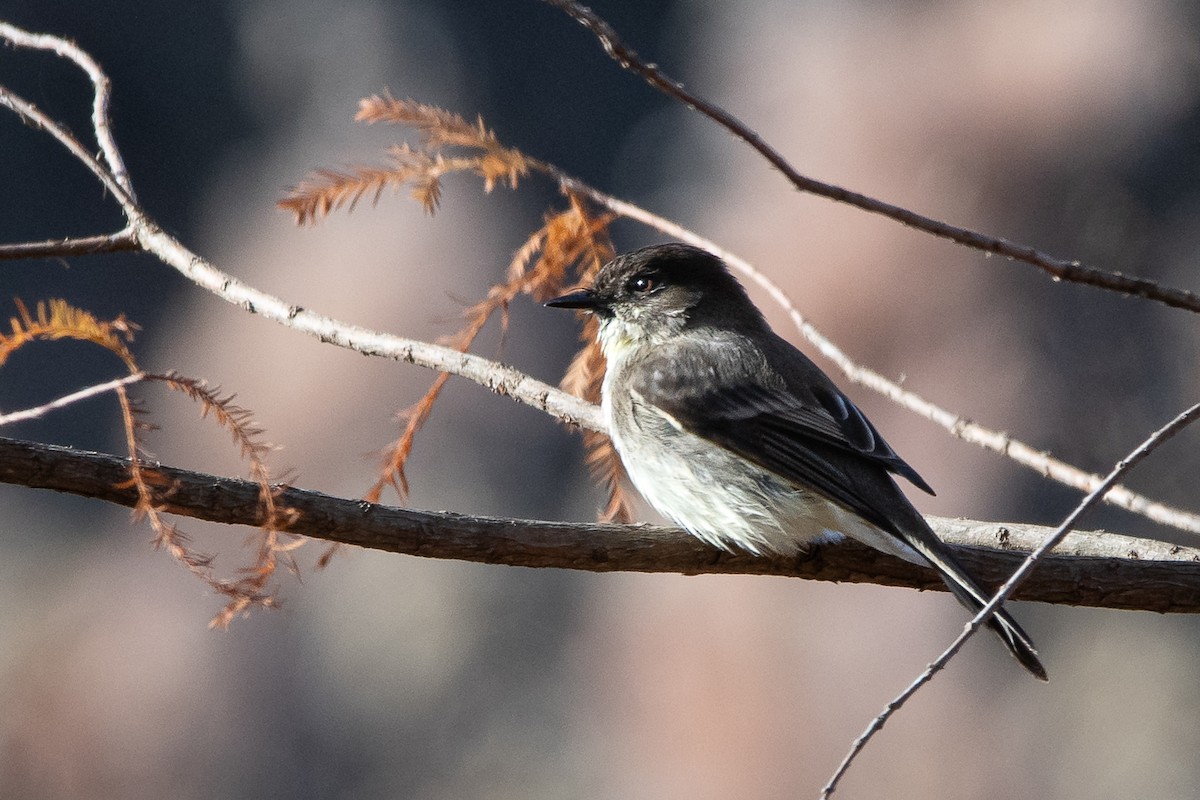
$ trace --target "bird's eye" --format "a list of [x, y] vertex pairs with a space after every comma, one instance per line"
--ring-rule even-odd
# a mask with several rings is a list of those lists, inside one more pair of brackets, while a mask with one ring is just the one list
[[630, 278], [626, 285], [626, 290], [632, 294], [647, 294], [653, 291], [659, 287], [658, 281], [652, 276], [643, 274]]

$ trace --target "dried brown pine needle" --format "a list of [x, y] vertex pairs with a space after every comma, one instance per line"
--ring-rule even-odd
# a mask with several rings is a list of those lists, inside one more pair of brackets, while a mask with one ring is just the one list
[[[263, 430], [254, 423], [251, 411], [234, 404], [234, 394], [222, 395], [219, 390], [202, 381], [175, 374], [151, 376], [200, 405], [202, 417], [211, 419], [229, 432], [241, 458], [250, 464], [250, 476], [259, 486], [260, 525], [251, 538], [256, 548], [253, 562], [237, 571], [242, 577], [232, 580], [213, 577], [208, 559], [195, 561], [175, 526], [163, 521], [152, 501], [153, 493], [139, 486], [139, 511], [147, 515], [158, 536], [157, 545], [166, 547], [173, 555], [206, 581], [214, 590], [228, 598], [227, 604], [209, 624], [213, 627], [226, 627], [237, 616], [253, 606], [272, 607], [278, 603], [268, 584], [281, 564], [294, 573], [299, 571], [292, 554], [305, 540], [284, 532], [294, 517], [295, 510], [277, 505], [277, 490], [271, 485], [270, 472], [266, 460], [273, 447], [262, 439]], [[136, 482], [145, 470], [130, 467]], [[137, 445], [131, 439], [131, 449]]]
[[518, 150], [501, 145], [494, 132], [487, 128], [481, 116], [477, 118], [475, 124], [469, 123], [458, 114], [409, 99], [401, 100], [387, 94], [361, 99], [355, 120], [373, 124], [379, 122], [395, 123], [416, 129], [422, 134], [425, 151], [437, 153], [449, 147], [455, 147], [481, 151], [478, 162], [473, 166], [485, 181], [485, 191], [490, 192], [497, 181], [505, 181], [515, 190], [519, 178], [527, 174], [536, 164]]
[[419, 130], [430, 143], [488, 149], [499, 146], [495, 134], [487, 129], [481, 117], [477, 118], [476, 124], [469, 123], [460, 115], [442, 108], [410, 99], [400, 100], [388, 93], [360, 99], [355, 121], [373, 124], [382, 122], [400, 124]]
[[[442, 176], [457, 172], [470, 172], [482, 178], [486, 193], [502, 182], [514, 188], [536, 163], [515, 149], [503, 147], [480, 118], [475, 125], [446, 110], [408, 100], [399, 100], [389, 95], [377, 96], [362, 99], [355, 119], [366, 123], [387, 122], [405, 125], [418, 131], [422, 138], [421, 149], [415, 149], [407, 144], [393, 146], [387, 153], [390, 166], [354, 166], [344, 170], [318, 169], [290, 190], [277, 205], [294, 215], [298, 224], [311, 224], [339, 209], [352, 210], [365, 195], [376, 203], [386, 188], [397, 190], [408, 184], [412, 196], [429, 213], [434, 213], [440, 203]], [[469, 151], [465, 154], [447, 153], [450, 148]]]
[[[365, 195], [377, 202], [385, 189], [406, 187], [428, 213], [435, 212], [441, 200], [442, 177], [453, 172], [472, 172], [483, 179], [485, 193], [502, 181], [513, 188], [532, 170], [555, 175], [551, 167], [503, 145], [479, 116], [473, 123], [447, 110], [385, 93], [361, 99], [355, 120], [369, 124], [387, 123], [405, 126], [420, 134], [420, 148], [403, 143], [388, 150], [391, 166], [357, 166], [344, 171], [320, 169], [288, 192], [278, 205], [294, 214], [299, 224], [310, 224], [341, 208], [352, 210]], [[514, 254], [504, 282], [493, 285], [484, 299], [465, 311], [465, 325], [446, 342], [465, 352], [489, 320], [499, 314], [502, 331], [506, 329], [510, 302], [522, 293], [542, 302], [558, 294], [570, 282], [587, 283], [614, 254], [607, 232], [615, 213], [592, 214], [577, 194], [565, 189], [570, 204], [567, 210], [547, 215], [544, 225]], [[405, 426], [401, 436], [388, 447], [377, 479], [364, 498], [377, 503], [386, 487], [392, 486], [403, 499], [409, 491], [405, 468], [417, 433], [426, 422], [448, 378], [439, 374], [420, 401], [400, 414]], [[620, 462], [606, 437], [586, 433], [585, 440], [592, 469], [609, 488], [610, 500], [604, 518], [625, 520], [631, 517]], [[593, 341], [588, 341], [564, 378], [564, 386], [589, 399], [598, 399], [604, 363]]]
[[[200, 404], [203, 417], [211, 418], [230, 433], [242, 459], [249, 461], [251, 477], [259, 483], [262, 524], [255, 535], [257, 541], [255, 559], [235, 580], [219, 579], [213, 574], [212, 557], [192, 550], [187, 535], [163, 516], [174, 487], [147, 464], [138, 434], [154, 427], [146, 421], [143, 409], [129, 395], [124, 385], [115, 388], [120, 407], [130, 462], [128, 484], [136, 488], [138, 500], [133, 510], [134, 518], [145, 518], [155, 532], [154, 545], [163, 549], [229, 601], [212, 623], [223, 626], [252, 605], [270, 606], [276, 602], [267, 585], [280, 563], [295, 571], [296, 566], [291, 553], [303, 540], [283, 533], [294, 517], [294, 510], [279, 507], [265, 459], [272, 448], [262, 440], [262, 430], [255, 425], [249, 411], [233, 403], [233, 395], [224, 396], [200, 381], [175, 374], [158, 375], [144, 374], [142, 380], [161, 382]], [[10, 333], [0, 333], [0, 365], [4, 364], [10, 354], [31, 341], [71, 339], [94, 343], [117, 355], [132, 374], [142, 373], [128, 345], [137, 327], [123, 316], [107, 322], [60, 299], [37, 303], [33, 311], [17, 299], [17, 315], [10, 320]]]
[[16, 299], [17, 316], [10, 318], [11, 334], [0, 333], [0, 365], [4, 364], [10, 354], [31, 341], [70, 339], [94, 343], [107, 349], [121, 359], [132, 374], [140, 371], [128, 346], [138, 327], [121, 315], [110, 321], [100, 320], [90, 312], [75, 307], [61, 299], [38, 302], [32, 314], [22, 300]]
[[[506, 325], [509, 304], [523, 293], [541, 302], [561, 294], [568, 285], [589, 280], [614, 253], [606, 229], [615, 217], [611, 214], [593, 215], [579, 198], [569, 195], [569, 208], [546, 216], [544, 225], [532, 234], [514, 256], [506, 273], [506, 280], [490, 288], [485, 298], [464, 311], [465, 324], [459, 331], [444, 340], [447, 345], [466, 351], [489, 321], [499, 315], [502, 328]], [[371, 502], [379, 502], [385, 487], [392, 486], [403, 499], [409, 488], [405, 469], [417, 433], [428, 418], [449, 377], [441, 373], [419, 401], [400, 415], [405, 422], [403, 434], [387, 450], [378, 478], [364, 497]], [[620, 465], [606, 437], [588, 437], [589, 461], [600, 478], [609, 486], [611, 498], [606, 518], [629, 519], [628, 501], [622, 488]], [[597, 398], [603, 374], [603, 360], [597, 348], [589, 346], [584, 351], [590, 360], [587, 368], [572, 366], [567, 380], [577, 393]]]

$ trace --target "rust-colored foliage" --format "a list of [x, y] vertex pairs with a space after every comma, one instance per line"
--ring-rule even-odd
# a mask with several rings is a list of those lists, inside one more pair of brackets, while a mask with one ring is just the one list
[[[547, 215], [544, 225], [530, 237], [514, 256], [507, 271], [506, 282], [491, 287], [486, 298], [464, 311], [466, 323], [459, 331], [443, 340], [448, 346], [465, 351], [491, 319], [498, 314], [502, 328], [507, 326], [509, 304], [520, 295], [527, 294], [540, 303], [560, 294], [568, 284], [587, 281], [613, 253], [607, 238], [607, 227], [612, 221], [612, 215], [592, 216], [578, 198], [571, 195], [569, 209]], [[419, 402], [402, 413], [405, 428], [400, 438], [389, 447], [380, 476], [365, 496], [370, 502], [378, 502], [385, 487], [391, 484], [402, 497], [409, 492], [405, 468], [417, 432], [427, 419], [449, 376], [442, 372]], [[593, 341], [583, 352], [593, 352], [593, 369], [587, 383], [580, 383], [578, 370], [571, 370], [569, 385], [586, 396], [597, 397], [603, 374], [602, 358]], [[606, 443], [606, 437], [597, 437]]]
[[[271, 447], [260, 440], [262, 431], [255, 426], [248, 411], [233, 404], [231, 395], [223, 397], [202, 382], [174, 374], [156, 375], [142, 374], [142, 380], [161, 382], [201, 404], [202, 412], [230, 432], [242, 458], [250, 462], [250, 475], [259, 484], [262, 524], [256, 533], [257, 543], [255, 561], [240, 571], [244, 577], [232, 581], [214, 576], [211, 557], [194, 551], [188, 544], [188, 537], [162, 515], [169, 507], [172, 485], [144, 462], [138, 433], [152, 427], [143, 420], [144, 413], [122, 385], [115, 389], [121, 408], [130, 460], [128, 485], [135, 488], [139, 498], [133, 510], [135, 518], [146, 518], [155, 533], [155, 543], [228, 600], [224, 609], [211, 621], [214, 626], [225, 626], [237, 615], [253, 605], [274, 606], [274, 596], [266, 589], [279, 563], [296, 568], [289, 553], [304, 541], [282, 533], [291, 519], [292, 511], [278, 506], [265, 459]], [[33, 341], [71, 339], [98, 344], [118, 356], [133, 376], [142, 373], [128, 345], [137, 327], [122, 316], [110, 321], [100, 320], [92, 314], [58, 299], [37, 304], [33, 313], [20, 301], [16, 301], [18, 315], [10, 320], [11, 333], [0, 332], [0, 367], [12, 352]]]
[[[608, 436], [592, 431], [583, 431], [588, 464], [594, 477], [604, 485], [610, 498], [601, 515], [602, 520], [627, 523], [633, 520], [631, 500], [627, 491], [624, 469]], [[580, 314], [583, 320], [580, 336], [581, 348], [570, 364], [560, 384], [564, 390], [598, 404], [605, 370], [605, 361], [596, 337], [598, 325], [596, 318], [589, 314]], [[577, 260], [581, 267], [577, 282], [590, 285], [602, 266], [616, 254], [607, 235], [607, 225], [613, 220], [610, 214], [603, 219], [604, 229], [581, 236], [567, 236], [568, 242], [583, 241], [588, 244]], [[583, 220], [586, 213], [580, 200], [571, 194], [572, 205]]]
[[38, 302], [32, 314], [21, 300], [16, 299], [17, 316], [10, 318], [11, 334], [0, 333], [0, 366], [5, 363], [10, 354], [31, 341], [72, 339], [94, 343], [103, 347], [118, 356], [132, 373], [139, 371], [133, 356], [127, 345], [131, 342], [137, 327], [122, 315], [111, 321], [102, 321], [89, 312], [73, 307], [63, 299], [53, 299], [47, 302]]
[[[548, 165], [502, 145], [479, 117], [474, 124], [447, 110], [384, 94], [362, 99], [355, 119], [369, 124], [384, 122], [406, 125], [420, 133], [422, 147], [394, 146], [387, 151], [392, 166], [356, 166], [344, 171], [320, 169], [289, 191], [279, 206], [295, 215], [298, 224], [310, 224], [339, 208], [350, 210], [367, 194], [376, 202], [385, 189], [410, 186], [411, 196], [432, 214], [440, 199], [442, 175], [457, 171], [472, 172], [482, 178], [486, 193], [502, 182], [515, 189], [520, 179], [532, 171], [554, 174]], [[544, 225], [515, 253], [504, 281], [493, 285], [485, 298], [464, 311], [465, 325], [442, 342], [465, 352], [490, 320], [499, 314], [502, 329], [507, 327], [509, 303], [524, 293], [541, 302], [559, 294], [567, 285], [590, 282], [603, 264], [615, 255], [606, 231], [616, 215], [592, 213], [580, 197], [564, 187], [569, 208], [547, 214]], [[390, 484], [403, 499], [409, 488], [405, 469], [416, 435], [429, 416], [449, 376], [441, 373], [418, 402], [400, 414], [405, 426], [400, 438], [389, 447], [378, 479], [364, 497], [376, 503]], [[632, 517], [619, 460], [606, 435], [584, 432], [592, 472], [609, 488], [610, 500], [603, 514], [604, 519], [626, 521]], [[563, 388], [597, 402], [604, 371], [603, 358], [595, 341], [595, 320], [584, 321], [583, 346], [563, 379]]]
[[[390, 164], [383, 166], [354, 166], [346, 170], [321, 169], [316, 171], [288, 192], [278, 205], [295, 215], [298, 224], [311, 224], [344, 207], [351, 211], [362, 197], [369, 195], [375, 204], [386, 188], [398, 189], [409, 184], [411, 195], [432, 215], [440, 201], [442, 176], [455, 172], [471, 172], [483, 178], [485, 191], [490, 192], [499, 181], [516, 188], [519, 178], [527, 175], [533, 163], [518, 151], [501, 146], [493, 132], [487, 129], [480, 118], [474, 125], [459, 116], [442, 109], [384, 94], [361, 99], [355, 120], [370, 124], [385, 122], [406, 125], [420, 132], [424, 141], [420, 150], [403, 143], [389, 148], [387, 154]], [[447, 148], [467, 152], [463, 154], [446, 153]]]
[[[294, 518], [295, 510], [279, 506], [266, 459], [273, 447], [262, 439], [263, 431], [255, 423], [250, 411], [233, 403], [234, 395], [221, 395], [219, 389], [207, 386], [205, 382], [173, 374], [149, 376], [200, 404], [202, 416], [212, 419], [229, 433], [241, 456], [250, 466], [249, 477], [259, 485], [259, 514], [262, 520], [250, 540], [256, 544], [254, 561], [238, 571], [243, 576], [235, 580], [217, 579], [209, 574], [206, 579], [214, 589], [229, 598], [227, 605], [210, 621], [210, 627], [226, 627], [238, 615], [253, 605], [272, 606], [278, 603], [268, 585], [280, 563], [294, 573], [299, 573], [292, 552], [303, 544], [304, 538], [283, 532]], [[177, 542], [155, 525], [158, 535], [155, 545], [162, 546], [186, 564], [185, 553], [176, 553]], [[152, 513], [140, 501], [135, 513]], [[169, 502], [169, 490], [164, 498]], [[178, 532], [170, 526], [176, 537]]]

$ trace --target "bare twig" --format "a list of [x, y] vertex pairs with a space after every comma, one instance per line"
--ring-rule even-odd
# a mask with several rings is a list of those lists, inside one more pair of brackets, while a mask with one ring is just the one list
[[0, 260], [34, 259], [48, 257], [65, 257], [140, 250], [140, 245], [130, 230], [127, 228], [112, 234], [8, 244], [0, 244]]
[[50, 402], [30, 409], [0, 414], [0, 426], [6, 425], [38, 418], [54, 410], [60, 409], [77, 402], [142, 381], [147, 377], [144, 373], [138, 372], [122, 378], [91, 386], [58, 398]]
[[1108, 271], [1053, 257], [1031, 247], [949, 224], [845, 188], [813, 179], [800, 173], [776, 150], [759, 135], [736, 117], [719, 106], [692, 92], [655, 66], [642, 60], [634, 50], [625, 44], [610, 25], [588, 8], [573, 0], [543, 0], [548, 4], [565, 12], [594, 34], [606, 52], [623, 68], [641, 77], [653, 87], [705, 115], [748, 144], [784, 175], [797, 189], [881, 215], [921, 231], [979, 250], [1000, 255], [1038, 267], [1057, 280], [1082, 284], [1155, 301], [1177, 308], [1200, 313], [1200, 294], [1164, 286], [1149, 280]]
[[885, 709], [854, 742], [849, 752], [822, 791], [822, 800], [832, 795], [837, 785], [867, 743], [906, 702], [913, 694], [930, 681], [935, 673], [941, 670], [965, 643], [1030, 576], [1035, 566], [1041, 566], [1046, 556], [1074, 528], [1081, 516], [1094, 506], [1103, 494], [1123, 476], [1162, 444], [1194, 421], [1200, 410], [1200, 404], [1196, 404], [1186, 410], [1153, 434], [1114, 467], [1102, 483], [1085, 497], [1049, 537], [1027, 556], [1021, 565], [969, 623], [949, 647], [908, 687], [887, 705]]
[[[117, 179], [114, 173], [91, 154], [77, 138], [64, 127], [43, 112], [35, 105], [17, 95], [6, 87], [0, 85], [0, 105], [8, 108], [27, 124], [35, 128], [45, 131], [58, 141], [74, 156], [90, 170], [124, 207], [134, 207], [135, 203], [132, 196]], [[4, 28], [0, 26], [0, 37], [6, 35]]]
[[94, 87], [92, 123], [101, 153], [115, 180], [132, 198], [134, 194], [128, 174], [112, 133], [108, 110], [111, 91], [110, 81], [97, 62], [85, 51], [72, 42], [56, 36], [27, 32], [8, 23], [0, 22], [0, 36], [15, 46], [49, 51], [72, 61], [87, 74]]
[[[781, 575], [844, 582], [865, 582], [943, 591], [945, 587], [935, 573], [852, 541], [820, 548], [808, 556], [772, 559], [719, 552], [680, 530], [639, 525], [577, 524], [474, 517], [394, 508], [287, 487], [275, 487], [276, 502], [293, 512], [288, 532], [409, 555], [531, 567], [550, 567], [603, 572], [618, 571]], [[1074, 533], [1039, 568], [1033, 580], [1022, 587], [1018, 598], [1056, 603], [1184, 613], [1200, 613], [1200, 550], [1102, 532]], [[137, 503], [137, 489], [129, 483], [129, 459], [48, 445], [0, 438], [0, 482], [50, 489], [128, 506]], [[228, 524], [259, 525], [263, 521], [260, 483], [197, 473], [143, 461], [139, 469], [170, 489], [157, 501], [163, 511]], [[940, 536], [959, 547], [958, 555], [982, 581], [997, 582], [1010, 574], [1028, 546], [1044, 540], [1051, 530], [1041, 527], [929, 518]]]

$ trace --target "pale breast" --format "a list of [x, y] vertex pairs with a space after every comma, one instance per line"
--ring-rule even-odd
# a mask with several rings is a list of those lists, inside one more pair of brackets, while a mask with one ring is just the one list
[[725, 550], [739, 548], [755, 553], [794, 554], [810, 544], [838, 539], [846, 525], [845, 512], [815, 492], [806, 491], [722, 448], [683, 429], [665, 412], [640, 400], [635, 394], [613, 392], [606, 384], [603, 404], [612, 438], [633, 484], [655, 509], [697, 537]]

